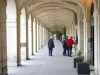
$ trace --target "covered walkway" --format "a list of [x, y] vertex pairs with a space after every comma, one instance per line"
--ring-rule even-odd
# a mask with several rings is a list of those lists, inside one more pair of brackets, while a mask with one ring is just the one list
[[71, 57], [63, 56], [62, 53], [63, 49], [62, 48], [62, 44], [59, 40], [55, 40], [55, 47], [52, 58], [51, 56], [48, 56], [48, 50], [47, 45], [45, 46], [33, 56], [29, 58], [32, 60], [23, 60], [22, 63], [23, 65], [19, 67], [9, 67], [8, 72], [9, 74], [14, 75], [77, 75], [76, 69], [73, 68], [73, 57]]
[[93, 68], [93, 74], [91, 75], [100, 75], [100, 0], [0, 0], [0, 75], [9, 75], [7, 74], [16, 75], [42, 75], [49, 75], [47, 74], [54, 75], [76, 75], [76, 69], [73, 68], [73, 57], [64, 57], [62, 54], [61, 42], [56, 40], [55, 42], [56, 46], [55, 50], [54, 51], [53, 57], [49, 57], [48, 54], [47, 46], [44, 46], [47, 42], [50, 36], [55, 36], [55, 38], [63, 41], [67, 37], [65, 36], [72, 37], [74, 38], [72, 39], [76, 42], [77, 46], [76, 53], [81, 52], [84, 58], [83, 60], [89, 64], [88, 66], [92, 66]]

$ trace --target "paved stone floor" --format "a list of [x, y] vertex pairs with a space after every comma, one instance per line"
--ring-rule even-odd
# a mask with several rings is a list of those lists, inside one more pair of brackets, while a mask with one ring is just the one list
[[56, 40], [55, 41], [55, 48], [53, 52], [53, 56], [48, 56], [48, 50], [47, 45], [45, 46], [33, 56], [30, 57], [30, 60], [22, 60], [22, 66], [19, 67], [13, 66], [8, 67], [8, 71], [9, 75], [77, 75], [76, 69], [73, 68], [73, 57], [69, 57], [65, 56], [62, 55], [63, 50], [62, 47], [62, 43], [60, 41]]

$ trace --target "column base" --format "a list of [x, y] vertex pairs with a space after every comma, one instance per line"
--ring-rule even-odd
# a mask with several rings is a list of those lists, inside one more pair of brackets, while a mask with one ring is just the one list
[[8, 67], [4, 68], [2, 74], [0, 74], [1, 75], [8, 75], [7, 71], [8, 73], [7, 68]]
[[31, 59], [27, 57], [26, 60], [30, 60]]
[[23, 66], [21, 64], [17, 64], [17, 66]]
[[34, 53], [31, 54], [34, 55]]
[[19, 63], [17, 60], [17, 66], [22, 66], [20, 61]]

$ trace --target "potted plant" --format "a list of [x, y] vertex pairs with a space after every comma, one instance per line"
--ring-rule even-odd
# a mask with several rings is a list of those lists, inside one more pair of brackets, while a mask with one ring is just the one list
[[81, 51], [80, 51], [77, 53], [78, 57], [78, 62], [76, 62], [76, 65], [78, 74], [90, 74], [90, 72], [89, 63], [85, 61], [84, 63], [84, 56], [83, 56]]
[[74, 59], [74, 68], [76, 68], [76, 63], [83, 62], [84, 58], [82, 54], [82, 51], [80, 49], [77, 53], [77, 55]]
[[81, 62], [77, 63], [77, 73], [80, 74], [88, 74], [89, 75], [90, 74], [90, 70], [89, 65], [87, 62]]

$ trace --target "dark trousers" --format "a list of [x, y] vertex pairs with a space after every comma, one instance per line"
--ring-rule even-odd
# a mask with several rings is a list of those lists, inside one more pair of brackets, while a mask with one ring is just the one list
[[63, 48], [63, 55], [66, 55], [66, 48]]
[[53, 48], [49, 48], [49, 56], [52, 56]]
[[71, 58], [72, 54], [72, 46], [68, 47], [68, 51], [67, 49], [68, 53], [68, 57], [69, 55]]

